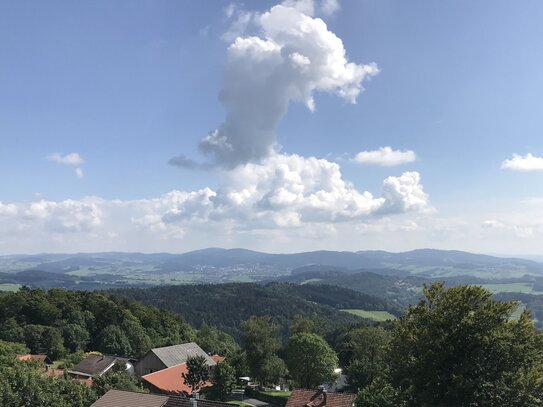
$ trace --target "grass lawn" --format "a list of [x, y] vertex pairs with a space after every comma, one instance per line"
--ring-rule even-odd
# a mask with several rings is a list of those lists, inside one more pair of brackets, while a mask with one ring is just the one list
[[531, 283], [511, 283], [507, 284], [485, 284], [481, 286], [493, 293], [510, 292], [514, 292], [530, 294], [543, 294], [543, 292], [539, 291], [534, 291]]
[[264, 391], [261, 393], [263, 393], [270, 396], [275, 396], [288, 398], [291, 394], [291, 391]]
[[394, 320], [397, 318], [388, 312], [384, 311], [369, 311], [357, 309], [345, 309], [341, 310], [358, 316], [380, 322], [390, 320]]
[[230, 400], [232, 401], [227, 401], [227, 404], [238, 405], [236, 406], [245, 407], [251, 406], [250, 404], [235, 400]]
[[1, 285], [0, 283], [0, 291], [2, 291], [17, 292], [21, 287], [21, 285], [19, 284], [6, 283], [2, 283]]
[[313, 278], [304, 281], [299, 284], [301, 285], [310, 284], [320, 282], [323, 280], [319, 278]]

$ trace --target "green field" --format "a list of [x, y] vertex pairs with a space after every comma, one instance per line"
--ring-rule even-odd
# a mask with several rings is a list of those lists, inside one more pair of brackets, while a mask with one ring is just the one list
[[381, 322], [389, 320], [395, 320], [396, 318], [395, 316], [386, 311], [369, 311], [357, 309], [345, 309], [341, 310], [364, 318], [370, 319]]
[[290, 397], [291, 393], [291, 391], [264, 391], [261, 393], [263, 393], [270, 396], [279, 397], [283, 397], [287, 398]]
[[0, 284], [0, 291], [2, 291], [17, 292], [21, 287], [21, 285], [20, 284], [2, 283], [4, 284]]
[[514, 292], [530, 294], [543, 294], [543, 292], [539, 291], [534, 291], [531, 283], [511, 283], [507, 284], [485, 284], [481, 286], [495, 294], [505, 292]]
[[238, 405], [236, 406], [245, 407], [250, 407], [253, 406], [247, 403], [243, 403], [245, 402], [234, 400], [230, 400], [232, 401], [227, 401], [227, 404]]
[[300, 285], [309, 284], [320, 282], [323, 280], [319, 278], [311, 278], [313, 279], [309, 279], [304, 281], [300, 283]]

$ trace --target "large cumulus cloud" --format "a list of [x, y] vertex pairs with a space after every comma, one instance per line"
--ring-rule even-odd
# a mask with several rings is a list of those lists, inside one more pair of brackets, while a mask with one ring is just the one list
[[[324, 21], [305, 14], [297, 8], [286, 5], [278, 5], [254, 18], [259, 32], [258, 36], [239, 36], [228, 46], [223, 88], [219, 97], [226, 110], [226, 120], [200, 141], [200, 150], [211, 158], [213, 162], [225, 168], [233, 168], [238, 165], [260, 160], [274, 153], [276, 146], [275, 128], [288, 109], [290, 102], [303, 102], [311, 110], [315, 109], [314, 92], [334, 93], [349, 103], [355, 103], [362, 89], [363, 80], [378, 73], [377, 64], [357, 64], [349, 61], [341, 39], [328, 29]], [[176, 162], [179, 166], [185, 162]]]

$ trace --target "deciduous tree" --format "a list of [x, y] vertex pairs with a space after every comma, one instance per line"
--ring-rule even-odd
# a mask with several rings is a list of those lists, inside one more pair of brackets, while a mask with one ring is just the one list
[[324, 383], [330, 382], [334, 380], [334, 369], [338, 367], [338, 359], [336, 354], [323, 338], [314, 333], [299, 333], [290, 338], [286, 349], [287, 361], [289, 372], [299, 386], [310, 389]]

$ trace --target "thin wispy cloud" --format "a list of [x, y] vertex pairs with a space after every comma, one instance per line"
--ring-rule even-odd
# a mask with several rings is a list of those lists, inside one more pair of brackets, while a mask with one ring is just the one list
[[81, 167], [85, 162], [78, 152], [75, 152], [66, 154], [57, 153], [53, 153], [46, 158], [50, 161], [55, 162], [59, 164], [73, 166], [78, 166], [74, 170], [75, 175], [80, 179], [84, 177], [84, 173]]
[[79, 154], [75, 152], [63, 155], [59, 153], [54, 153], [48, 156], [48, 160], [61, 164], [72, 165], [81, 165], [85, 162]]
[[528, 172], [535, 171], [543, 171], [543, 157], [534, 156], [533, 154], [529, 153], [524, 156], [516, 154], [513, 154], [513, 157], [502, 162], [501, 168], [516, 171]]
[[388, 146], [382, 147], [377, 150], [359, 152], [352, 160], [354, 162], [360, 164], [384, 166], [395, 166], [410, 163], [416, 161], [416, 155], [414, 151], [410, 150], [393, 150], [391, 147]]

